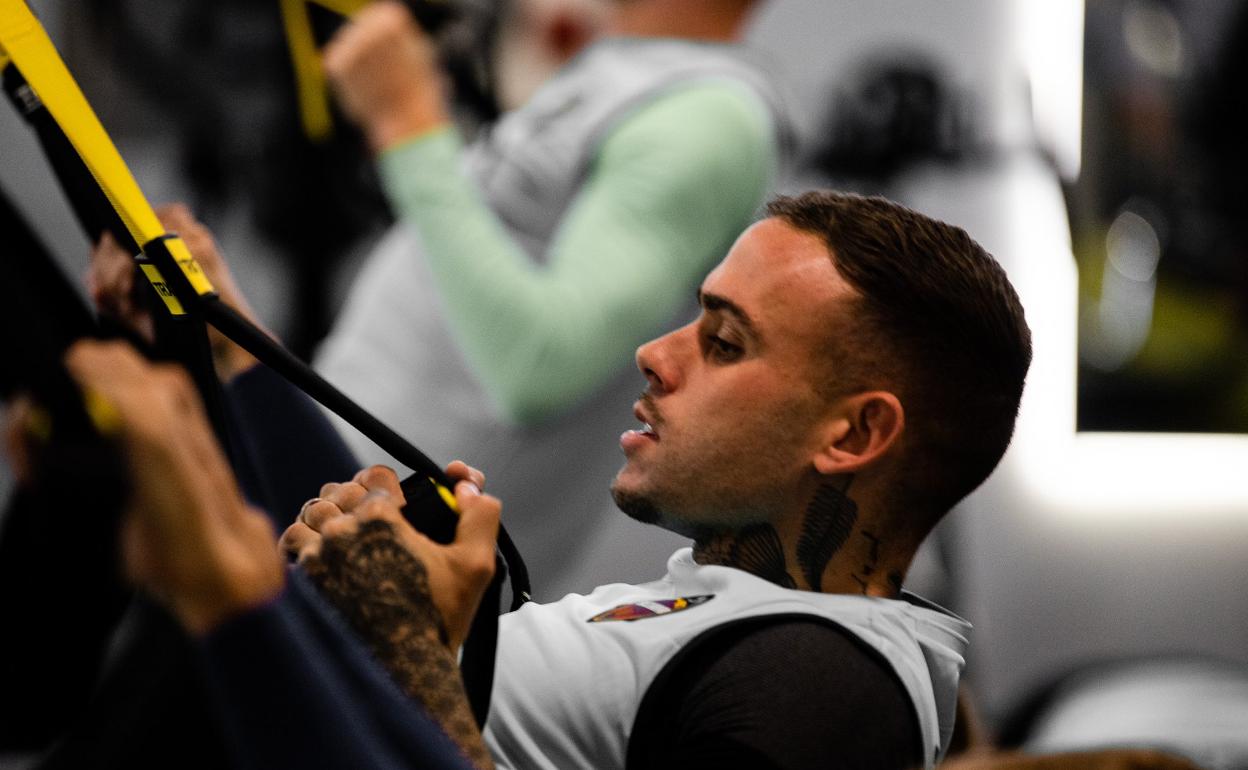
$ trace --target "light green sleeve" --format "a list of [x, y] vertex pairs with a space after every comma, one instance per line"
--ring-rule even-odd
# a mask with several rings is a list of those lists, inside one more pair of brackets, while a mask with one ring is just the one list
[[758, 97], [731, 83], [693, 85], [667, 94], [629, 117], [605, 139], [586, 182], [559, 226], [544, 265], [535, 265], [510, 237], [459, 167], [460, 139], [449, 129], [422, 136], [386, 152], [379, 161], [387, 194], [398, 215], [419, 230], [455, 336], [472, 368], [505, 416], [519, 423], [532, 423], [574, 406], [632, 359], [636, 347], [662, 330], [693, 293], [693, 288], [748, 223], [771, 185], [777, 163], [771, 118]]

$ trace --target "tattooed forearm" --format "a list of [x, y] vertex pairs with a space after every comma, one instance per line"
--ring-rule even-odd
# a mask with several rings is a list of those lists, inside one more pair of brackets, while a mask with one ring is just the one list
[[748, 526], [737, 532], [723, 533], [697, 541], [694, 548], [694, 558], [700, 564], [716, 564], [736, 567], [783, 587], [793, 588], [797, 586], [788, 571], [781, 541], [773, 525], [761, 523]]
[[442, 618], [432, 603], [425, 566], [397, 541], [389, 524], [379, 521], [363, 523], [356, 534], [325, 540], [320, 555], [306, 560], [303, 567], [329, 601], [336, 606], [403, 690], [420, 703], [478, 768], [493, 768], [467, 700], [453, 650], [449, 649]]
[[820, 590], [825, 569], [835, 554], [843, 547], [858, 518], [858, 505], [846, 495], [853, 477], [849, 476], [840, 488], [827, 484], [821, 485], [807, 508], [797, 546], [797, 561], [811, 590]]

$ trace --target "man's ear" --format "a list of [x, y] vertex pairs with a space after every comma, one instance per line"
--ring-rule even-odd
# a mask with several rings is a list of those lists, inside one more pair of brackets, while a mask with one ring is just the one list
[[904, 429], [905, 422], [904, 411], [899, 399], [889, 391], [869, 391], [848, 396], [837, 402], [827, 423], [822, 445], [814, 460], [815, 470], [824, 475], [855, 473], [875, 462], [889, 452], [897, 443]]

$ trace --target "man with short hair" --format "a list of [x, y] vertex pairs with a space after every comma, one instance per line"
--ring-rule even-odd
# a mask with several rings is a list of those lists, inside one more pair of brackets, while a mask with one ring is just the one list
[[907, 569], [920, 542], [947, 510], [987, 478], [1009, 443], [1030, 357], [1030, 337], [1019, 301], [998, 264], [963, 232], [884, 200], [829, 193], [777, 199], [700, 285], [698, 319], [638, 349], [637, 364], [649, 383], [634, 411], [643, 426], [620, 437], [627, 460], [612, 484], [613, 497], [626, 514], [694, 538], [695, 545], [672, 556], [666, 579], [642, 586], [605, 586], [592, 593], [520, 610], [502, 619], [495, 702], [485, 737], [494, 755], [510, 766], [652, 767], [745, 762], [745, 766], [919, 766], [936, 762], [948, 746], [967, 627], [960, 619], [898, 596]]
[[[376, 466], [344, 484], [326, 486], [281, 538], [401, 686], [415, 697], [479, 766], [534, 767], [818, 766], [931, 767], [947, 749], [968, 627], [964, 621], [899, 591], [916, 547], [946, 511], [989, 475], [1008, 444], [1030, 357], [1030, 337], [1018, 299], [998, 264], [962, 231], [882, 199], [818, 192], [772, 202], [766, 218], [749, 228], [700, 286], [697, 320], [639, 348], [636, 361], [648, 384], [634, 409], [641, 426], [619, 438], [626, 460], [611, 488], [627, 514], [694, 538], [695, 546], [672, 555], [665, 579], [642, 585], [614, 584], [502, 616], [492, 710], [483, 745], [466, 714], [452, 659], [491, 570], [498, 501], [477, 492], [485, 477], [461, 464], [451, 464], [463, 517], [455, 543], [436, 546], [403, 521], [396, 475]], [[261, 528], [239, 525], [247, 516], [236, 493], [215, 499], [186, 463], [150, 461], [135, 467], [140, 504], [132, 515], [143, 538], [127, 544], [132, 576], [167, 602], [191, 633], [238, 638], [238, 625], [282, 595], [284, 581]], [[118, 367], [89, 349], [72, 368], [82, 382], [118, 403], [135, 456], [157, 458], [193, 454], [211, 480], [222, 461], [179, 433], [143, 429], [160, 398], [134, 398], [134, 390], [161, 386], [159, 377], [119, 384]], [[178, 506], [169, 481], [193, 492]], [[189, 526], [199, 537], [162, 542]]]

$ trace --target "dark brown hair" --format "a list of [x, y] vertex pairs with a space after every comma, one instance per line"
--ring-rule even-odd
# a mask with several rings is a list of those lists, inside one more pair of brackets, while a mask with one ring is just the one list
[[929, 510], [937, 517], [982, 483], [998, 463], [1011, 438], [1031, 354], [1031, 338], [1020, 301], [999, 263], [964, 231], [885, 199], [817, 190], [794, 197], [778, 197], [767, 206], [767, 214], [824, 240], [839, 274], [862, 295], [847, 329], [830, 330], [825, 392], [836, 395], [870, 389], [890, 390], [902, 401], [908, 427], [902, 441], [904, 471], [897, 484], [898, 503]]

